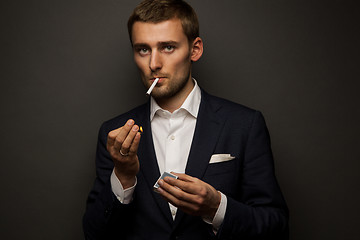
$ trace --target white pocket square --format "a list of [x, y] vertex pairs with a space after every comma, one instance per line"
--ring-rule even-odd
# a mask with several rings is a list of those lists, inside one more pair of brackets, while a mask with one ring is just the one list
[[212, 164], [212, 163], [216, 163], [228, 161], [235, 159], [235, 157], [230, 155], [231, 154], [215, 154], [213, 155], [212, 155], [209, 163]]

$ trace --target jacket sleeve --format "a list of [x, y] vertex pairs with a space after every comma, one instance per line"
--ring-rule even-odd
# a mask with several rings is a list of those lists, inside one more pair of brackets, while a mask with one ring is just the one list
[[228, 197], [227, 207], [223, 223], [217, 236], [221, 239], [240, 239], [240, 237], [247, 239], [288, 239], [288, 209], [277, 182], [274, 171], [274, 165], [270, 142], [269, 134], [263, 117], [260, 112], [255, 112], [249, 131], [243, 156], [240, 189], [239, 197], [234, 198]]
[[112, 237], [120, 236], [125, 237], [127, 225], [131, 216], [133, 205], [131, 204], [122, 204], [118, 201], [111, 188], [110, 178], [114, 165], [106, 148], [106, 144], [108, 131], [104, 123], [99, 132], [96, 156], [96, 177], [94, 185], [88, 197], [85, 213], [83, 217], [83, 227], [85, 239], [112, 239]]

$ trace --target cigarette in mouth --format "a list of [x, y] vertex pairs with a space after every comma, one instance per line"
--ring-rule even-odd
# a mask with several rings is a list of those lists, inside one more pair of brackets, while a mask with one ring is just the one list
[[156, 78], [146, 93], [148, 95], [150, 95], [153, 89], [159, 80], [159, 78]]

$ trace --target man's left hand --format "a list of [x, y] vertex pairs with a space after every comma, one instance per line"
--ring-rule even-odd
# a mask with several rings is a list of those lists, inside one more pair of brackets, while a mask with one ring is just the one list
[[184, 212], [190, 215], [200, 216], [207, 219], [213, 219], [219, 206], [221, 199], [221, 194], [215, 189], [210, 185], [194, 177], [185, 174], [171, 173], [178, 176], [180, 178], [176, 179], [170, 177], [166, 177], [162, 180], [159, 181], [160, 188], [156, 190], [169, 202], [180, 209]]

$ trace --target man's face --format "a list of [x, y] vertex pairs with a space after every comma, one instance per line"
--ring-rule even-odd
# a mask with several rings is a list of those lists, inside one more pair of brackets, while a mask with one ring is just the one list
[[134, 59], [140, 71], [142, 80], [146, 88], [149, 88], [156, 77], [160, 79], [151, 94], [156, 99], [162, 100], [171, 98], [180, 94], [188, 94], [191, 90], [193, 86], [191, 78], [191, 60], [192, 45], [190, 45], [186, 36], [183, 31], [180, 19], [172, 19], [158, 23], [135, 22], [132, 31], [132, 41], [133, 45]]

